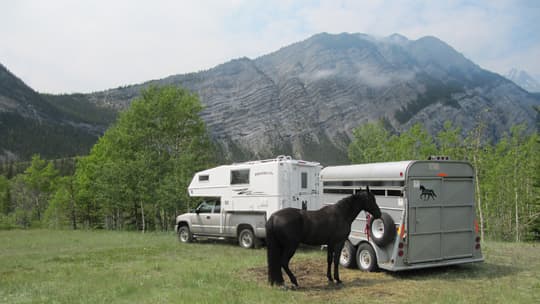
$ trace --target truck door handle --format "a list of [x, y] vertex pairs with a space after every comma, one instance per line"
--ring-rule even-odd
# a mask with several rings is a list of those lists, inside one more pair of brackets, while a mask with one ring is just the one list
[[210, 219], [210, 216], [206, 216], [206, 219]]

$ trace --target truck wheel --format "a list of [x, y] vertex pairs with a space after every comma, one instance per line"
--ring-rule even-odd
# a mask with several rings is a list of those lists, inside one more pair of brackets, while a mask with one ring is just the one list
[[358, 247], [356, 254], [356, 261], [359, 269], [366, 272], [372, 272], [378, 270], [376, 255], [371, 245], [367, 243], [361, 243]]
[[254, 235], [252, 230], [248, 228], [243, 228], [245, 229], [242, 229], [238, 236], [238, 241], [240, 246], [247, 249], [252, 248], [254, 247], [255, 239]]
[[188, 243], [192, 241], [193, 239], [192, 233], [191, 232], [188, 226], [184, 225], [178, 229], [178, 238], [180, 242], [184, 243]]
[[374, 243], [378, 246], [383, 247], [395, 240], [396, 232], [395, 223], [391, 216], [387, 213], [383, 212], [380, 218], [377, 219], [373, 218], [370, 223], [370, 235]]
[[356, 247], [348, 240], [346, 240], [340, 256], [340, 260], [339, 260], [341, 265], [347, 268], [355, 268], [356, 266], [356, 259], [355, 255], [356, 251]]

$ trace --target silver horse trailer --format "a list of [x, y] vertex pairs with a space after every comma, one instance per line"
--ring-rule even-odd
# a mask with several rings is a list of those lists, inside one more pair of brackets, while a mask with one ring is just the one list
[[469, 162], [442, 160], [430, 160], [426, 161], [408, 161], [325, 167], [321, 172], [321, 179], [323, 186], [322, 204], [330, 204], [367, 186], [372, 191], [383, 214], [380, 219], [374, 219], [362, 212], [353, 223], [351, 232], [342, 252], [340, 263], [346, 267], [357, 267], [365, 271], [372, 271], [378, 268], [394, 271], [477, 262], [483, 261], [477, 222], [475, 217], [474, 180], [473, 168]]

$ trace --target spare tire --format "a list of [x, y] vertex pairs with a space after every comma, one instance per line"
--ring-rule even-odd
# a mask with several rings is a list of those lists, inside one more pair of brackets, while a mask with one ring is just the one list
[[370, 222], [370, 235], [374, 243], [379, 246], [383, 247], [394, 241], [396, 234], [395, 222], [391, 216], [387, 213], [383, 212], [380, 218], [372, 218]]

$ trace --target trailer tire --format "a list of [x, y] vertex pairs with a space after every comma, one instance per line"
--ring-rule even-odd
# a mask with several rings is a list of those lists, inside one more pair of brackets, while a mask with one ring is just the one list
[[248, 249], [253, 248], [255, 244], [255, 237], [253, 232], [252, 229], [248, 228], [243, 228], [238, 235], [238, 242], [240, 246], [240, 247]]
[[356, 253], [356, 261], [359, 269], [365, 272], [373, 272], [378, 270], [377, 258], [374, 250], [372, 246], [368, 243], [363, 243], [358, 246]]
[[356, 261], [356, 247], [348, 240], [346, 240], [342, 249], [339, 261], [342, 266], [348, 268], [355, 268], [357, 264]]
[[387, 213], [383, 212], [380, 218], [376, 219], [377, 218], [372, 218], [370, 222], [370, 235], [374, 243], [382, 248], [395, 240], [396, 232], [395, 223], [392, 217]]
[[188, 243], [192, 242], [193, 238], [193, 236], [188, 226], [187, 225], [183, 225], [178, 228], [178, 233], [177, 231], [178, 236], [178, 240], [183, 243]]

